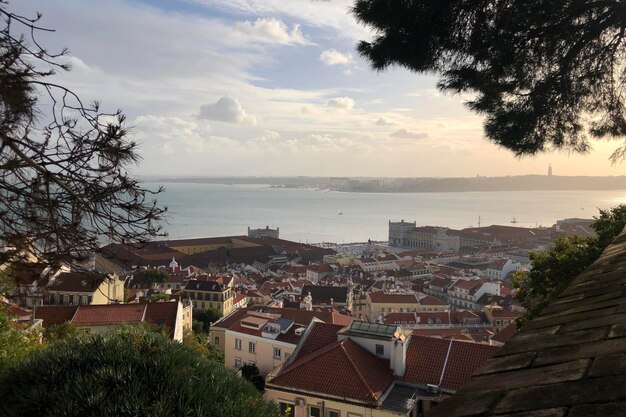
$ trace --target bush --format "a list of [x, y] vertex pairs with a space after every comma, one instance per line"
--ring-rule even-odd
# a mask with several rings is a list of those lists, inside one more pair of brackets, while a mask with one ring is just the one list
[[160, 335], [135, 329], [126, 330], [94, 335], [88, 338], [73, 338], [53, 345], [28, 357], [7, 369], [0, 377], [0, 415], [17, 417], [38, 415], [57, 416], [278, 416], [278, 409], [274, 404], [264, 401], [253, 386], [218, 364], [203, 357], [191, 350]]

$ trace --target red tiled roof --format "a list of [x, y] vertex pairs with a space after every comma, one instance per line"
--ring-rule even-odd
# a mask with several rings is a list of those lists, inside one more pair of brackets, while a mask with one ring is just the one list
[[459, 279], [453, 284], [453, 288], [459, 288], [463, 289], [470, 290], [483, 284], [483, 281], [479, 280], [469, 280]]
[[403, 379], [410, 382], [423, 385], [428, 384], [437, 385], [446, 390], [455, 390], [469, 380], [473, 372], [498, 351], [498, 347], [460, 341], [439, 339], [413, 335], [408, 348], [406, 368]]
[[386, 324], [391, 325], [403, 323], [412, 324], [416, 323], [415, 313], [390, 313], [385, 315], [383, 319], [385, 325]]
[[492, 313], [491, 313], [494, 318], [516, 318], [522, 315], [523, 313], [516, 311], [508, 309], [504, 309], [494, 308], [496, 309], [492, 309]]
[[169, 330], [169, 336], [173, 338], [175, 330], [178, 310], [178, 302], [155, 302], [146, 304], [146, 309], [144, 321], [159, 326], [166, 326]]
[[[429, 319], [431, 319], [433, 324], [445, 324], [449, 324], [451, 320], [449, 312], [419, 312], [415, 314], [417, 319], [417, 323], [422, 324], [429, 324]], [[437, 321], [439, 318], [439, 323]]]
[[368, 293], [368, 297], [369, 297], [372, 303], [385, 303], [408, 304], [418, 304], [417, 298], [415, 294], [390, 294], [383, 291], [375, 291], [377, 292]]
[[43, 319], [43, 326], [47, 328], [50, 326], [62, 324], [67, 321], [71, 321], [71, 320], [79, 306], [39, 306], [35, 308], [34, 315], [34, 319]]
[[300, 346], [294, 361], [304, 357], [320, 349], [337, 341], [337, 332], [346, 326], [326, 323], [323, 322], [313, 321], [311, 325], [312, 326], [306, 339]]
[[350, 399], [369, 402], [377, 402], [385, 391], [393, 381], [393, 375], [389, 368], [388, 362], [376, 357], [350, 339], [345, 339], [327, 346], [301, 358], [279, 372], [277, 376], [270, 381], [271, 385], [276, 385], [291, 389], [298, 389]]
[[242, 301], [242, 300], [247, 299], [247, 298], [246, 294], [236, 294], [233, 300], [233, 305], [235, 305]]
[[32, 311], [23, 308], [15, 304], [7, 302], [0, 301], [0, 311], [5, 312], [7, 315], [12, 316], [20, 317], [29, 316], [32, 314]]
[[118, 305], [96, 305], [80, 306], [71, 322], [77, 325], [97, 325], [123, 323], [141, 322], [144, 316], [146, 309], [146, 304], [120, 304]]
[[449, 304], [433, 296], [426, 296], [418, 300], [421, 305], [431, 305], [436, 306], [447, 305]]

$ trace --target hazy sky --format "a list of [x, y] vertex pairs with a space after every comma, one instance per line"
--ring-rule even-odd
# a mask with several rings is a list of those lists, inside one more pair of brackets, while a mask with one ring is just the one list
[[174, 0], [145, 1], [11, 0], [11, 9], [26, 15], [43, 12], [42, 25], [58, 30], [39, 39], [52, 50], [69, 47], [73, 71], [57, 77], [87, 100], [99, 99], [107, 110], [123, 109], [133, 127], [133, 136], [141, 145], [142, 164], [134, 171], [139, 174], [188, 175], [449, 176], [545, 174], [551, 161], [555, 175], [623, 175], [626, 165], [611, 166], [607, 158], [618, 143], [595, 143], [593, 152], [585, 157], [554, 153], [520, 160], [484, 139], [481, 119], [464, 109], [462, 97], [443, 95], [435, 89], [436, 78], [394, 69], [375, 74], [354, 50], [358, 40], [372, 37], [348, 12], [352, 1], [274, 0]]

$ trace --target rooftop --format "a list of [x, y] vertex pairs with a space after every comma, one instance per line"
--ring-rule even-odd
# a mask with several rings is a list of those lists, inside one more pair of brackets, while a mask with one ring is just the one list
[[434, 409], [434, 415], [441, 417], [482, 416], [501, 416], [508, 415], [569, 417], [626, 415], [626, 273], [626, 233], [622, 232], [595, 263], [575, 278], [556, 300], [508, 341], [496, 356], [490, 359], [456, 395], [444, 401]]

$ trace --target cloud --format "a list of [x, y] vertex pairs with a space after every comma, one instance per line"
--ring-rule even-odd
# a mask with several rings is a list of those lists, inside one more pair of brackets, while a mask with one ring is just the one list
[[400, 129], [390, 133], [390, 135], [388, 136], [395, 138], [418, 139], [422, 139], [427, 138], [430, 136], [429, 135], [423, 132], [413, 132], [406, 129]]
[[240, 124], [245, 124], [256, 125], [256, 117], [247, 114], [239, 102], [234, 98], [230, 96], [223, 96], [215, 103], [206, 104], [200, 107], [199, 119], [205, 119], [231, 123]]
[[319, 58], [324, 64], [329, 66], [338, 65], [346, 65], [352, 63], [352, 58], [350, 54], [344, 54], [334, 49], [329, 49], [322, 52]]
[[384, 117], [381, 117], [374, 123], [378, 126], [386, 126], [393, 125], [394, 123], [388, 119]]
[[239, 22], [235, 23], [234, 27], [236, 31], [254, 38], [256, 41], [284, 44], [297, 44], [301, 45], [310, 44], [310, 41], [301, 33], [299, 25], [294, 24], [290, 31], [285, 23], [280, 20], [273, 18], [260, 18], [253, 22], [249, 21]]
[[337, 98], [332, 99], [328, 102], [328, 106], [333, 108], [342, 109], [349, 109], [353, 108], [355, 103], [353, 99], [349, 97], [339, 97]]

